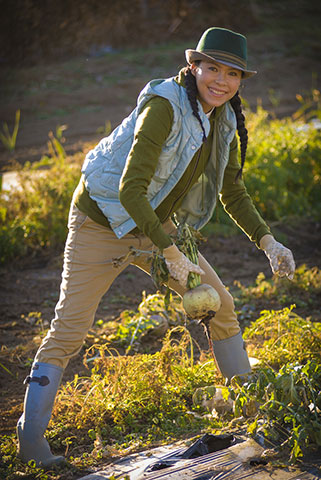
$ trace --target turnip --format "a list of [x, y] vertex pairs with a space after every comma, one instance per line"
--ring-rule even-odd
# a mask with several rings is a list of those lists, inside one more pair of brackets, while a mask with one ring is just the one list
[[221, 301], [219, 295], [215, 289], [211, 286], [207, 284], [201, 284], [189, 290], [183, 295], [183, 306], [185, 311], [190, 318], [195, 319], [201, 319], [210, 315], [214, 316], [214, 315], [219, 309], [221, 305]]
[[[217, 291], [210, 285], [201, 283], [201, 278], [199, 274], [189, 273], [187, 284], [187, 290], [183, 297], [183, 306], [186, 313], [191, 319], [196, 320], [203, 325], [214, 361], [215, 359], [213, 344], [210, 333], [210, 321], [219, 309], [221, 305], [220, 297]], [[158, 249], [152, 252], [139, 250], [131, 247], [127, 255], [113, 259], [113, 266], [118, 267], [131, 256], [147, 255], [151, 263], [151, 269], [150, 273], [156, 288], [162, 292], [169, 279], [169, 272], [164, 257]], [[187, 258], [195, 264], [198, 264], [198, 254], [197, 241], [202, 237], [200, 233], [190, 227], [186, 223], [178, 224], [176, 221], [177, 227], [177, 234], [175, 243], [180, 250], [184, 253]], [[165, 305], [168, 304], [170, 296], [169, 294], [170, 290], [166, 286]]]
[[[202, 284], [200, 275], [190, 272], [188, 277], [187, 284], [188, 289], [183, 296], [183, 306], [187, 315], [194, 320], [203, 325], [213, 359], [216, 364], [216, 362], [213, 344], [210, 331], [210, 321], [219, 309], [221, 305], [220, 297], [215, 288], [207, 284]], [[178, 233], [176, 243], [177, 247], [181, 250], [190, 261], [198, 265], [198, 250], [195, 236], [201, 237], [197, 231], [193, 230], [186, 224], [182, 224], [178, 226], [177, 233]]]
[[[191, 319], [201, 321], [209, 330], [209, 321], [219, 309], [221, 305], [220, 297], [217, 291], [210, 285], [201, 283], [201, 278], [199, 274], [190, 272], [188, 276], [187, 285], [188, 289], [183, 297], [183, 306], [186, 313]], [[165, 259], [159, 250], [149, 251], [143, 251], [131, 247], [127, 255], [113, 259], [113, 266], [118, 267], [131, 256], [147, 255], [150, 259], [151, 265], [151, 276], [158, 290], [163, 291], [169, 280], [169, 272], [166, 264]], [[198, 265], [198, 253], [197, 242], [202, 238], [201, 234], [184, 223], [177, 224], [177, 235], [174, 242], [184, 255], [193, 263]], [[169, 290], [166, 286], [165, 305], [169, 298]]]
[[[209, 319], [214, 316], [221, 306], [221, 301], [218, 292], [210, 285], [201, 283], [201, 278], [199, 274], [189, 273], [187, 284], [188, 289], [183, 298], [183, 306], [185, 311], [190, 318], [200, 320], [205, 319]], [[176, 243], [178, 247], [186, 256], [191, 262], [198, 265], [198, 251], [195, 236], [189, 226], [185, 224], [178, 226], [178, 234]]]

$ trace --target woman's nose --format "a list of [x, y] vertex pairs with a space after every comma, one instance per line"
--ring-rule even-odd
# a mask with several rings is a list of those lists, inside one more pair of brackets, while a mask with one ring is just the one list
[[219, 71], [216, 78], [216, 81], [220, 83], [225, 83], [226, 81], [226, 77], [225, 72], [221, 71]]

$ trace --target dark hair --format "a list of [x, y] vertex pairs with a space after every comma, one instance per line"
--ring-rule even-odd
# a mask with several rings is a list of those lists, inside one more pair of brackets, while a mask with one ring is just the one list
[[236, 175], [235, 182], [239, 179], [241, 179], [246, 156], [247, 147], [248, 139], [248, 132], [245, 126], [245, 118], [242, 112], [242, 108], [241, 99], [238, 90], [235, 95], [230, 99], [230, 103], [235, 113], [237, 122], [237, 129], [240, 140], [241, 165], [241, 167]]
[[185, 76], [185, 85], [188, 98], [189, 101], [193, 112], [193, 114], [197, 119], [199, 122], [202, 129], [203, 135], [203, 142], [205, 142], [207, 137], [206, 138], [206, 133], [198, 110], [197, 97], [198, 89], [197, 91], [196, 81], [194, 76], [191, 71], [190, 67], [186, 67], [184, 72]]
[[[248, 132], [245, 126], [245, 118], [242, 112], [242, 106], [240, 97], [238, 91], [230, 101], [230, 103], [235, 113], [237, 122], [237, 129], [240, 140], [241, 162], [241, 166], [235, 178], [235, 181], [242, 178], [242, 174], [246, 156], [247, 145], [248, 141]], [[194, 75], [192, 74], [190, 66], [186, 66], [184, 71], [185, 77], [185, 85], [188, 98], [194, 115], [200, 123], [203, 133], [203, 142], [206, 141], [206, 135], [204, 127], [198, 110], [197, 97], [198, 92]]]

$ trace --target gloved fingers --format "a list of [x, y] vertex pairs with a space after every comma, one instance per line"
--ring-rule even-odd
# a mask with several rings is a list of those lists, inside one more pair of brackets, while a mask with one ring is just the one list
[[280, 263], [280, 269], [279, 267], [280, 275], [282, 272], [282, 276], [286, 276], [290, 279], [292, 280], [294, 275], [295, 267], [295, 263], [291, 252], [289, 250], [289, 254], [288, 254], [284, 257], [282, 259]]
[[183, 287], [186, 287], [186, 285], [188, 277], [189, 272], [181, 262], [179, 264], [178, 262], [174, 263], [166, 261], [166, 262], [170, 276], [175, 280], [179, 282]]
[[194, 264], [195, 263], [190, 262], [189, 268], [189, 272], [195, 273], [200, 275], [204, 275], [205, 273], [203, 269], [198, 265]]
[[270, 261], [270, 264], [273, 274], [277, 274], [278, 270], [278, 262], [277, 257], [273, 255], [274, 256], [268, 256]]
[[289, 279], [293, 279], [295, 268], [295, 264], [293, 256], [291, 251], [285, 247], [279, 244], [279, 246], [275, 247], [268, 255], [270, 260], [271, 266], [273, 272], [281, 277], [287, 276]]
[[170, 275], [176, 280], [184, 287], [186, 287], [188, 276], [190, 272], [202, 275], [205, 273], [200, 266], [193, 263], [182, 253], [179, 260], [174, 262], [169, 261], [165, 259]]

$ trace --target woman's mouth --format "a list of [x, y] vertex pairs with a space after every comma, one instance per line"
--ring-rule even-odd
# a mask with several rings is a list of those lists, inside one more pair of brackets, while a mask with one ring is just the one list
[[208, 91], [209, 89], [210, 93], [216, 96], [222, 96], [226, 95], [227, 92], [220, 90], [209, 87], [208, 86]]

